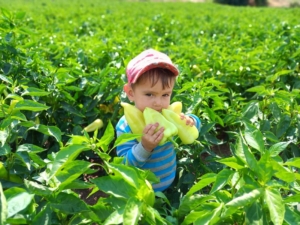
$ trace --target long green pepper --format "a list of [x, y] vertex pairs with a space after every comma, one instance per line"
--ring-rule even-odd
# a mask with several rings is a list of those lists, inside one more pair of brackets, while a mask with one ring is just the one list
[[197, 128], [194, 126], [186, 125], [186, 121], [181, 119], [180, 116], [181, 115], [176, 114], [174, 111], [166, 109], [163, 109], [162, 112], [163, 116], [170, 122], [176, 126], [178, 130], [178, 135], [181, 140], [183, 144], [190, 144], [194, 142], [198, 137], [199, 133]]
[[162, 140], [160, 141], [159, 145], [161, 145], [167, 142], [168, 141], [173, 141], [171, 140], [173, 136], [177, 135], [178, 131], [177, 127], [172, 123], [167, 120], [161, 113], [153, 109], [146, 107], [143, 112], [144, 117], [146, 124], [153, 124], [157, 122], [160, 124], [156, 130], [156, 131], [160, 129], [162, 127], [164, 127], [164, 136]]
[[[129, 104], [130, 103], [121, 102], [121, 105], [124, 109], [124, 114], [130, 128], [133, 134], [142, 134], [145, 127], [146, 126], [143, 114], [140, 110], [133, 105]], [[140, 139], [142, 138], [138, 138], [138, 141], [142, 140]]]

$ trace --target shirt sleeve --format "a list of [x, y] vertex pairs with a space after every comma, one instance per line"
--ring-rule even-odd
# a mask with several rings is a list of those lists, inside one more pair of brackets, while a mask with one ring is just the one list
[[197, 115], [191, 114], [186, 114], [189, 116], [193, 119], [194, 119], [196, 128], [197, 128], [200, 133], [201, 126], [201, 122], [199, 118], [200, 117], [195, 116]]
[[[116, 147], [116, 152], [118, 156], [123, 157], [125, 162], [130, 165], [138, 167], [142, 167], [144, 165], [151, 155], [151, 153], [144, 149], [144, 148], [140, 142], [139, 143], [136, 139], [127, 142], [123, 144]], [[116, 126], [116, 129], [117, 137], [125, 133], [132, 133], [130, 128], [125, 118], [125, 116], [123, 116], [119, 121]]]

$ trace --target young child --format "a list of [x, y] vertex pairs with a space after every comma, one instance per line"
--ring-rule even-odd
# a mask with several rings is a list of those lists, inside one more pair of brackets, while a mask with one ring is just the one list
[[[124, 85], [124, 90], [129, 100], [134, 103], [137, 108], [142, 111], [147, 107], [154, 109], [160, 112], [170, 105], [170, 100], [176, 78], [180, 73], [169, 57], [165, 54], [152, 49], [144, 51], [131, 60], [127, 66], [126, 71], [128, 83]], [[160, 124], [156, 123], [154, 124], [147, 124], [143, 131], [143, 135], [140, 142], [133, 140], [121, 145], [117, 147], [117, 156], [124, 156], [128, 164], [144, 169], [149, 169], [160, 179], [159, 183], [152, 184], [154, 191], [162, 191], [169, 187], [175, 178], [176, 172], [176, 156], [173, 144], [169, 142], [159, 146], [158, 144], [163, 137], [164, 128], [163, 127], [156, 132], [155, 131]], [[131, 130], [124, 116], [118, 122], [116, 126], [117, 137], [124, 133], [131, 133]], [[200, 130], [200, 121], [198, 117], [191, 114], [187, 115], [181, 114], [181, 119], [186, 120], [186, 124], [193, 126], [194, 125]]]

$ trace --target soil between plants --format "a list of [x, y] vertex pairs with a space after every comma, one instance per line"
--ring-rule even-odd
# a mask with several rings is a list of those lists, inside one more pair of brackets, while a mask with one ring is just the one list
[[[104, 198], [108, 197], [108, 195], [102, 191], [99, 190], [90, 196], [89, 196], [93, 189], [91, 188], [87, 189], [75, 189], [74, 191], [79, 195], [80, 199], [81, 199], [89, 205], [93, 205], [96, 204], [99, 198]], [[94, 166], [91, 168], [95, 170], [98, 171], [92, 174], [84, 174], [82, 178], [84, 181], [89, 182], [91, 182], [89, 181], [98, 177], [105, 176], [106, 174], [105, 170], [100, 166]], [[92, 163], [102, 164], [103, 162], [101, 159], [97, 158], [91, 158], [88, 160], [91, 164]]]

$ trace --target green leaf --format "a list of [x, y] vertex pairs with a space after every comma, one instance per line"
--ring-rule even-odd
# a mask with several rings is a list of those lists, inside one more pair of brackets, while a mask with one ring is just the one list
[[89, 149], [85, 146], [81, 145], [71, 145], [61, 149], [57, 154], [54, 160], [49, 176], [48, 181], [69, 162], [73, 161], [81, 152]]
[[300, 168], [300, 157], [296, 157], [298, 158], [292, 158], [285, 162], [284, 165], [291, 166], [295, 167]]
[[22, 121], [27, 121], [26, 116], [22, 113], [19, 111], [13, 111], [13, 113], [11, 115], [11, 119], [14, 119]]
[[[79, 117], [84, 117], [86, 116], [79, 111], [82, 111], [78, 108], [72, 105], [65, 102], [64, 102], [62, 103], [61, 104], [63, 109], [68, 113], [73, 114]], [[66, 93], [64, 94], [69, 96], [71, 94]], [[75, 101], [74, 99], [71, 100]]]
[[129, 184], [138, 189], [140, 188], [141, 182], [138, 180], [142, 178], [137, 168], [132, 166], [128, 166], [123, 164], [107, 163], [106, 164], [110, 170], [112, 170], [115, 174], [116, 175], [121, 177]]
[[25, 152], [38, 153], [42, 152], [46, 150], [45, 148], [42, 148], [36, 145], [32, 144], [25, 144], [18, 146], [17, 151], [18, 152]]
[[56, 126], [48, 126], [40, 124], [38, 124], [34, 126], [29, 128], [28, 130], [35, 130], [47, 135], [54, 137], [57, 141], [58, 142], [62, 141], [61, 140], [61, 138], [62, 134], [60, 129]]
[[8, 215], [7, 202], [7, 200], [6, 199], [3, 191], [1, 181], [0, 183], [0, 224], [5, 224], [6, 219]]
[[142, 136], [142, 134], [135, 134], [129, 133], [125, 133], [121, 135], [117, 137], [117, 138], [115, 142], [113, 148], [114, 148], [118, 146], [129, 141], [136, 139]]
[[228, 182], [230, 180], [234, 173], [234, 171], [226, 169], [221, 170], [219, 173], [218, 172], [214, 185], [213, 183], [213, 187], [211, 189], [210, 194], [212, 194], [224, 187]]
[[[293, 182], [296, 180], [295, 173], [291, 171], [287, 168], [286, 168], [279, 163], [275, 161], [272, 161], [272, 166], [273, 168], [269, 170], [273, 170], [273, 172], [275, 176], [276, 177], [288, 183]], [[271, 177], [273, 174], [270, 174]], [[268, 172], [269, 174], [269, 171]]]
[[23, 101], [19, 101], [15, 106], [15, 109], [22, 110], [26, 110], [36, 112], [46, 110], [50, 108], [51, 107], [46, 106], [43, 104], [30, 100], [21, 100]]
[[32, 87], [28, 87], [22, 94], [22, 96], [26, 95], [33, 96], [46, 96], [50, 94], [50, 92], [45, 91], [41, 89]]
[[199, 181], [194, 185], [193, 185], [187, 193], [186, 195], [189, 196], [200, 190], [204, 187], [205, 187], [210, 184], [216, 180], [216, 177], [217, 175], [213, 173], [208, 173], [206, 174], [201, 177], [200, 176], [200, 181]]
[[2, 145], [0, 147], [3, 147], [5, 144], [9, 136], [9, 133], [7, 129], [3, 130], [0, 130], [0, 141]]
[[250, 120], [254, 118], [258, 117], [259, 108], [259, 104], [258, 101], [251, 101], [253, 102], [249, 102], [242, 110], [242, 117], [244, 118], [248, 118], [246, 119]]
[[104, 177], [99, 177], [92, 180], [90, 181], [95, 184], [99, 189], [100, 190], [117, 198], [122, 198], [125, 200], [129, 199], [131, 197], [135, 197], [137, 193], [137, 189], [131, 185], [125, 180], [121, 177], [117, 176], [102, 176]]
[[123, 219], [123, 224], [126, 225], [133, 225], [138, 224], [139, 219], [141, 215], [141, 207], [143, 203], [135, 198], [131, 197], [132, 198], [129, 198], [127, 202], [124, 210]]
[[259, 188], [260, 189], [255, 189], [245, 193], [237, 197], [236, 197], [229, 202], [225, 204], [225, 206], [230, 207], [244, 207], [251, 204], [263, 195], [263, 189]]
[[[221, 203], [213, 202], [211, 203], [205, 203], [198, 207], [197, 210], [193, 210], [187, 215], [186, 216], [182, 224], [182, 225], [195, 224], [204, 225], [214, 224], [219, 218], [219, 216], [223, 207], [223, 204]], [[212, 223], [209, 222], [211, 221]]]
[[104, 222], [103, 225], [120, 224], [123, 222], [123, 216], [125, 208], [125, 206], [123, 206], [119, 208], [109, 215]]
[[33, 218], [32, 225], [51, 225], [52, 223], [52, 211], [50, 207], [50, 203], [49, 203], [45, 205], [37, 215]]
[[66, 145], [78, 144], [82, 145], [83, 144], [88, 144], [90, 141], [91, 140], [87, 137], [78, 135], [73, 135], [69, 136], [71, 137], [68, 141]]
[[167, 224], [164, 218], [160, 215], [158, 211], [152, 207], [146, 204], [144, 209], [142, 213], [145, 218], [145, 220], [148, 222], [145, 224]]
[[300, 203], [300, 194], [294, 194], [284, 199], [284, 203]]
[[293, 210], [287, 205], [285, 205], [285, 211], [284, 220], [287, 224], [292, 225], [296, 224], [300, 224], [300, 217], [299, 212], [295, 212], [295, 210]]
[[199, 136], [202, 136], [209, 132], [209, 131], [215, 127], [215, 122], [211, 123], [201, 124], [201, 128], [200, 131]]
[[[163, 192], [159, 191], [157, 191], [156, 193], [155, 191], [155, 196], [161, 198], [170, 206], [171, 206], [170, 202], [167, 197]], [[159, 181], [160, 180], [156, 181], [159, 182]]]
[[34, 195], [26, 192], [20, 192], [22, 193], [17, 193], [17, 194], [7, 199], [7, 206], [8, 214], [7, 216], [8, 218], [13, 216], [26, 208], [31, 202], [34, 197]]
[[115, 132], [114, 128], [111, 123], [111, 121], [109, 121], [106, 128], [104, 133], [103, 135], [97, 144], [97, 146], [100, 146], [103, 150], [105, 153], [108, 149], [108, 147], [109, 145], [115, 137]]
[[0, 74], [0, 80], [2, 80], [4, 82], [11, 84], [13, 83], [13, 80], [11, 78], [4, 75]]
[[238, 141], [237, 139], [236, 152], [240, 155], [238, 155], [240, 159], [242, 159], [246, 161], [249, 168], [253, 171], [257, 171], [258, 165], [258, 163], [256, 159], [248, 147], [243, 141], [241, 134], [238, 138], [237, 136]]
[[195, 194], [191, 195], [186, 195], [181, 199], [180, 204], [178, 209], [178, 213], [179, 217], [183, 217], [185, 216], [200, 205], [208, 201], [214, 201], [215, 199], [216, 198], [212, 195], [206, 195]]
[[273, 142], [279, 142], [279, 140], [274, 133], [267, 131], [265, 133], [265, 137], [269, 140]]
[[80, 213], [85, 211], [89, 211], [89, 209], [84, 201], [82, 200], [78, 197], [73, 194], [63, 193], [65, 192], [60, 192], [57, 196], [50, 204], [51, 207], [55, 209], [60, 211], [60, 212], [73, 215], [73, 214]]
[[280, 138], [283, 136], [290, 126], [291, 122], [291, 120], [290, 116], [284, 114], [284, 115], [281, 116], [279, 122], [277, 123], [276, 130], [276, 135], [279, 139]]
[[207, 225], [211, 224], [215, 224], [218, 220], [219, 222], [221, 212], [224, 205], [223, 203], [219, 203], [221, 204], [216, 208], [210, 211], [205, 213], [194, 222], [195, 225], [202, 225], [207, 224]]
[[31, 162], [28, 152], [16, 152], [15, 157], [19, 159], [21, 163], [19, 164], [21, 165], [23, 164], [26, 168], [27, 166], [28, 171], [30, 171], [31, 166], [30, 164]]
[[61, 191], [65, 189], [65, 187], [75, 180], [76, 179], [84, 174], [93, 164], [87, 161], [80, 160], [77, 160], [69, 162], [65, 165], [63, 170], [59, 170], [56, 174], [56, 177], [59, 182], [60, 182], [59, 186], [59, 190]]
[[283, 76], [281, 75], [285, 75], [295, 72], [292, 70], [284, 70], [280, 71], [274, 74], [275, 75], [270, 75], [266, 77], [266, 80], [269, 81], [273, 82], [279, 78], [277, 77]]
[[265, 93], [265, 89], [266, 90], [264, 86], [256, 86], [251, 88], [250, 88], [245, 91], [250, 92], [254, 92], [260, 94], [260, 95]]
[[237, 160], [239, 159], [234, 157], [230, 157], [228, 158], [221, 159], [219, 160], [215, 160], [218, 162], [226, 165], [232, 168], [237, 170], [242, 169], [244, 168], [244, 164], [239, 160]]
[[65, 186], [65, 189], [89, 189], [95, 187], [95, 185], [90, 183], [87, 181], [85, 181], [77, 179], [77, 180], [72, 181], [72, 182]]
[[263, 225], [267, 224], [265, 220], [266, 220], [261, 204], [256, 201], [247, 207], [246, 206], [245, 213], [245, 224], [258, 225]]
[[31, 194], [34, 194], [39, 196], [48, 197], [53, 194], [53, 190], [52, 190], [48, 187], [33, 181], [25, 180], [24, 179], [24, 184], [25, 186]]
[[258, 166], [256, 170], [256, 174], [260, 182], [266, 183], [270, 181], [275, 173], [276, 172], [273, 168], [273, 161], [268, 154], [264, 154], [260, 159], [257, 165]]
[[209, 117], [211, 120], [212, 121], [216, 123], [218, 123], [223, 127], [224, 127], [224, 123], [222, 119], [211, 109], [209, 107], [205, 107], [204, 110], [209, 116]]
[[[39, 168], [42, 168], [46, 166], [47, 164], [38, 154], [32, 153], [28, 153], [29, 156], [31, 160], [35, 163], [41, 167]], [[36, 165], [35, 167], [37, 168]]]
[[273, 189], [266, 188], [264, 194], [264, 198], [266, 202], [270, 213], [271, 221], [272, 221], [274, 225], [282, 225], [284, 219], [285, 211], [285, 206], [281, 197], [280, 191], [279, 191], [276, 189], [271, 188]]
[[264, 153], [264, 142], [262, 133], [256, 128], [252, 125], [248, 124], [250, 123], [245, 123], [245, 133], [244, 135], [247, 142], [250, 146], [257, 150], [261, 153]]

